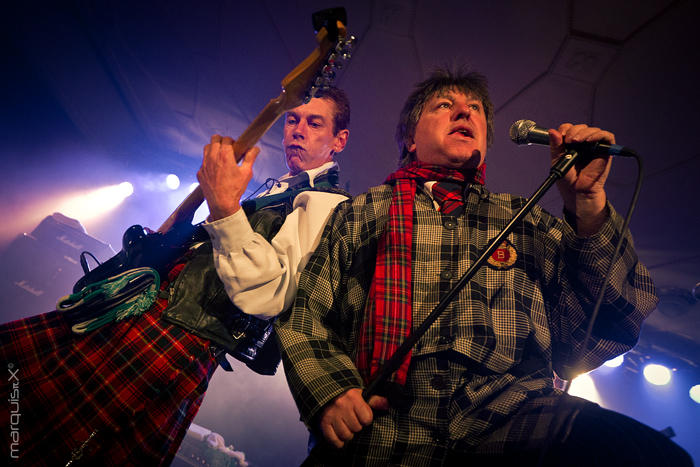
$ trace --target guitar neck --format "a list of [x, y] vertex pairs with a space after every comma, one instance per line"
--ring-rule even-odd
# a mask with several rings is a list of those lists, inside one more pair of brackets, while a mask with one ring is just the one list
[[[282, 93], [267, 104], [248, 127], [233, 144], [234, 155], [238, 163], [247, 150], [253, 147], [285, 111], [302, 104], [305, 98], [313, 94], [307, 94], [307, 89], [325, 85], [333, 76], [332, 68], [338, 66], [338, 54], [342, 53], [346, 54], [355, 39], [351, 36], [350, 41], [338, 41], [339, 37], [345, 38], [346, 33], [344, 24], [338, 19], [330, 19], [340, 14], [344, 17], [345, 13], [343, 9], [331, 9], [323, 12], [328, 18], [323, 15], [319, 16], [322, 25], [325, 21], [335, 24], [333, 37], [331, 38], [325, 26], [321, 27], [316, 36], [319, 46], [282, 80]], [[195, 212], [205, 199], [202, 190], [199, 186], [191, 192], [159, 228], [158, 232], [164, 233], [170, 230], [174, 225], [186, 222], [191, 223]]]
[[[283, 104], [284, 90], [278, 97], [270, 100], [267, 104], [235, 142], [233, 146], [236, 161], [239, 162], [245, 153], [254, 146], [285, 111]], [[180, 204], [159, 228], [158, 232], [164, 233], [170, 230], [174, 225], [186, 222], [191, 223], [195, 213], [204, 200], [204, 196], [201, 186], [197, 186]]]

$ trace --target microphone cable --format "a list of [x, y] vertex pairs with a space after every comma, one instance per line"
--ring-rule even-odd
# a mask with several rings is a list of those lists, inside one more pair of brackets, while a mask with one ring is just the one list
[[[584, 359], [588, 343], [591, 338], [594, 326], [599, 314], [609, 280], [623, 242], [625, 238], [632, 215], [636, 206], [641, 189], [643, 174], [643, 163], [641, 158], [636, 152], [629, 150], [629, 156], [636, 160], [638, 168], [634, 191], [622, 226], [620, 235], [617, 241], [600, 290], [595, 304], [591, 313], [588, 325], [578, 357], [574, 360], [575, 364], [571, 367], [575, 373], [577, 367], [581, 365]], [[544, 467], [545, 456], [550, 449], [552, 444], [553, 431], [556, 424], [557, 414], [562, 408], [564, 397], [557, 401], [557, 406], [554, 411], [554, 416], [551, 422], [548, 430], [547, 441], [540, 454], [537, 466]], [[568, 396], [573, 378], [566, 380], [563, 389], [564, 394]], [[573, 422], [569, 422], [572, 426]]]

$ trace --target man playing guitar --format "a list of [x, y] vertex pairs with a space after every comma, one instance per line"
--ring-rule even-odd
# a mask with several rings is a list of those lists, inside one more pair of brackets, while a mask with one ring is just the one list
[[[65, 312], [55, 311], [9, 323], [0, 328], [2, 359], [16, 367], [21, 385], [21, 441], [16, 445], [2, 444], [4, 458], [30, 465], [103, 461], [109, 464], [169, 465], [200, 404], [217, 363], [215, 351], [236, 350], [236, 339], [252, 326], [248, 315], [260, 315], [263, 325], [289, 305], [295, 294], [298, 276], [318, 242], [327, 219], [336, 204], [348, 197], [329, 187], [337, 186], [337, 164], [332, 159], [345, 148], [348, 137], [349, 106], [343, 91], [330, 87], [306, 103], [286, 112], [283, 143], [288, 173], [277, 180], [259, 197], [241, 204], [241, 198], [251, 179], [257, 148], [246, 151], [239, 166], [234, 157], [233, 139], [214, 135], [206, 146], [198, 177], [211, 214], [204, 226], [212, 241], [193, 246], [163, 279], [158, 299], [147, 312], [77, 335]], [[264, 368], [256, 367], [255, 347], [243, 349], [243, 360], [259, 373], [273, 374], [279, 360], [274, 348]], [[196, 291], [197, 284], [187, 277], [201, 278], [216, 293]], [[0, 419], [11, 422], [15, 409], [3, 403]], [[228, 331], [228, 341], [217, 342], [216, 329]], [[3, 392], [12, 394], [12, 381], [3, 382]], [[203, 268], [196, 265], [201, 256], [211, 265]], [[240, 315], [241, 319], [227, 321], [226, 315]]]

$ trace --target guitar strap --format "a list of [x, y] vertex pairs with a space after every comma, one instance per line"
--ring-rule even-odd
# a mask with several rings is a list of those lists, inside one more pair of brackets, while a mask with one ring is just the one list
[[285, 191], [281, 193], [273, 195], [263, 196], [245, 201], [241, 205], [244, 211], [249, 218], [254, 213], [260, 210], [283, 203], [293, 202], [293, 200], [299, 193], [309, 190], [338, 192], [342, 194], [348, 194], [343, 191], [336, 188], [339, 186], [339, 175], [337, 167], [333, 167], [326, 172], [317, 176], [314, 180], [314, 186], [312, 187], [309, 180], [307, 172], [303, 172], [305, 178], [291, 186]]

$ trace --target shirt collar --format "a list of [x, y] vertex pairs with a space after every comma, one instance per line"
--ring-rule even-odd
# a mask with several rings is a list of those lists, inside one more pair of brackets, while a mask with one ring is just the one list
[[272, 188], [264, 192], [259, 196], [281, 193], [289, 188], [304, 182], [308, 180], [311, 187], [314, 187], [314, 179], [334, 168], [339, 167], [335, 161], [330, 161], [318, 167], [292, 175], [288, 173], [279, 178]]

